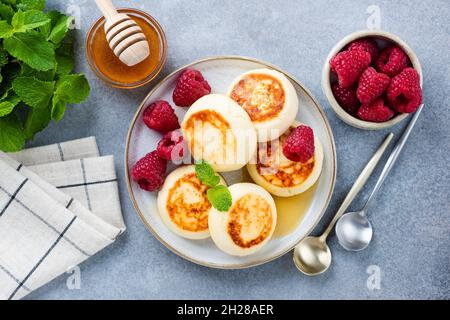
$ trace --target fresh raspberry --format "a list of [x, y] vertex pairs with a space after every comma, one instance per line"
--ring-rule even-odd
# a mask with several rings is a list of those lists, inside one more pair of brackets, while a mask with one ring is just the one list
[[358, 112], [358, 116], [361, 120], [373, 122], [385, 122], [391, 119], [394, 115], [394, 113], [389, 107], [385, 106], [383, 98], [379, 98], [369, 104], [362, 105]]
[[173, 100], [176, 105], [182, 107], [189, 107], [196, 101], [202, 97], [206, 95], [211, 93], [211, 88], [207, 81], [204, 79], [202, 74], [198, 70], [192, 69], [187, 69], [182, 73], [177, 82], [176, 88], [173, 93]]
[[387, 95], [388, 101], [391, 107], [398, 112], [403, 113], [408, 113], [415, 112], [422, 103], [422, 91], [420, 85], [420, 78], [416, 70], [412, 68], [406, 68], [399, 74], [392, 79], [390, 85], [387, 90]]
[[336, 100], [343, 109], [352, 115], [356, 115], [357, 112], [361, 104], [360, 103], [357, 97], [355, 88], [342, 88], [338, 83], [332, 84], [332, 89], [334, 96]]
[[285, 141], [283, 148], [283, 153], [289, 160], [297, 162], [306, 163], [313, 157], [315, 150], [314, 131], [309, 127], [304, 125], [300, 125], [292, 131]]
[[356, 83], [363, 71], [370, 65], [371, 57], [369, 53], [363, 50], [359, 49], [354, 50], [341, 52], [331, 59], [330, 64], [333, 71], [337, 74], [340, 86], [344, 88], [348, 88], [352, 86]]
[[401, 72], [405, 68], [409, 66], [410, 64], [409, 58], [403, 50], [397, 46], [392, 46], [385, 49], [381, 51], [380, 55], [375, 64], [378, 71], [386, 74], [392, 78]]
[[368, 104], [370, 103], [383, 94], [389, 85], [391, 79], [387, 75], [382, 73], [378, 73], [373, 67], [368, 67], [362, 74], [360, 78], [357, 90], [357, 96], [359, 100], [362, 104]]
[[173, 131], [166, 134], [159, 143], [157, 149], [158, 156], [163, 159], [170, 161], [178, 161], [182, 159], [184, 154], [184, 146], [183, 137], [179, 131]]
[[164, 177], [167, 167], [167, 160], [162, 159], [158, 156], [157, 151], [153, 151], [140, 160], [136, 163], [132, 170], [132, 179], [139, 184], [140, 188], [144, 190], [152, 192], [157, 190], [161, 187], [164, 182]]
[[177, 117], [173, 109], [168, 102], [162, 100], [153, 103], [148, 106], [145, 110], [143, 114], [143, 119], [145, 124], [150, 128], [157, 131], [162, 133], [166, 133], [180, 128], [179, 122]]
[[375, 63], [379, 55], [379, 49], [375, 41], [370, 39], [365, 38], [367, 39], [360, 39], [352, 42], [348, 45], [347, 50], [352, 51], [350, 50], [361, 49], [367, 52], [371, 55], [371, 63]]

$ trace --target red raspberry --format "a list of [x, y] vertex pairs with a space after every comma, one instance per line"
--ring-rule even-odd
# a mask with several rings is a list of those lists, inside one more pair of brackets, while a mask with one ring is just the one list
[[370, 103], [383, 94], [389, 85], [391, 79], [387, 75], [382, 73], [378, 73], [373, 67], [368, 67], [362, 74], [360, 78], [357, 90], [357, 96], [359, 100], [362, 104], [368, 104]]
[[410, 62], [408, 57], [402, 49], [397, 46], [394, 46], [383, 49], [381, 53], [375, 64], [378, 71], [386, 74], [392, 78], [393, 77], [401, 72], [402, 70], [410, 65]]
[[347, 50], [352, 51], [350, 50], [361, 49], [367, 52], [371, 55], [371, 63], [375, 63], [379, 55], [379, 50], [377, 45], [375, 41], [370, 39], [365, 38], [367, 39], [361, 39], [354, 41], [348, 45]]
[[184, 147], [183, 136], [177, 131], [173, 131], [168, 133], [167, 133], [159, 143], [157, 149], [158, 156], [163, 159], [170, 161], [178, 161], [182, 159], [184, 154]]
[[158, 156], [157, 151], [153, 151], [140, 160], [136, 163], [132, 170], [132, 179], [139, 184], [140, 188], [144, 190], [152, 192], [157, 190], [161, 187], [164, 182], [164, 177], [167, 167], [167, 160], [162, 159]]
[[341, 52], [331, 59], [330, 64], [333, 71], [337, 74], [340, 86], [344, 88], [348, 88], [352, 86], [356, 83], [362, 73], [370, 64], [371, 57], [369, 53], [363, 50], [359, 49], [354, 50]]
[[334, 96], [336, 100], [343, 109], [352, 115], [356, 115], [357, 112], [361, 104], [360, 103], [357, 97], [355, 88], [342, 88], [338, 83], [332, 84], [332, 89]]
[[390, 85], [387, 90], [387, 95], [388, 101], [391, 107], [398, 112], [403, 113], [409, 113], [414, 112], [418, 109], [422, 102], [422, 91], [420, 85], [420, 78], [416, 70], [412, 68], [406, 68], [399, 74], [392, 79]]
[[385, 106], [383, 98], [379, 98], [369, 104], [362, 105], [358, 112], [358, 116], [361, 120], [373, 122], [385, 122], [391, 119], [394, 115], [394, 113], [389, 107]]
[[189, 107], [196, 101], [202, 97], [206, 95], [211, 93], [211, 88], [208, 83], [203, 77], [201, 73], [197, 70], [193, 69], [187, 69], [182, 73], [177, 82], [176, 88], [173, 93], [173, 100], [176, 105], [182, 107]]
[[305, 125], [300, 125], [292, 131], [288, 137], [285, 141], [283, 148], [283, 153], [289, 160], [297, 162], [306, 163], [314, 156], [315, 148], [314, 134], [313, 130], [309, 127]]
[[157, 131], [162, 133], [166, 133], [180, 128], [179, 122], [177, 117], [173, 109], [168, 102], [162, 100], [153, 103], [148, 106], [145, 110], [143, 114], [143, 119], [145, 124], [150, 128]]

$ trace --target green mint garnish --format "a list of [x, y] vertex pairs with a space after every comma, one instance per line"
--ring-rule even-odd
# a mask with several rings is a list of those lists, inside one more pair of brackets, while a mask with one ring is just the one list
[[220, 181], [220, 178], [209, 164], [203, 160], [201, 160], [196, 164], [195, 169], [197, 178], [204, 184], [208, 186], [209, 187], [214, 187], [218, 185]]
[[12, 1], [0, 1], [0, 151], [17, 151], [23, 148], [25, 140], [33, 139], [36, 133], [46, 128], [52, 120], [56, 122], [60, 121], [64, 115], [68, 104], [75, 104], [83, 102], [88, 96], [90, 92], [89, 84], [85, 76], [81, 74], [71, 74], [74, 67], [73, 40], [69, 35], [69, 31], [73, 18], [57, 11], [44, 12], [45, 8], [45, 0], [16, 0]]
[[214, 208], [221, 212], [227, 212], [230, 208], [232, 204], [232, 198], [231, 194], [229, 190], [226, 186], [222, 185], [219, 185], [207, 190], [207, 197], [210, 202]]
[[211, 188], [207, 190], [207, 197], [212, 206], [219, 211], [223, 212], [227, 212], [230, 208], [232, 204], [232, 197], [230, 192], [228, 188], [223, 185], [219, 185], [220, 181], [220, 177], [216, 174], [213, 168], [205, 161], [201, 160], [196, 164], [195, 169], [197, 178], [204, 184]]

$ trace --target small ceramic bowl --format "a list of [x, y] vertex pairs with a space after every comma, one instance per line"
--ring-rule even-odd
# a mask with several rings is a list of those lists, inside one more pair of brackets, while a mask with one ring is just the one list
[[323, 68], [322, 77], [322, 88], [332, 108], [339, 118], [348, 124], [354, 127], [366, 130], [380, 130], [394, 126], [409, 116], [409, 114], [400, 114], [388, 121], [380, 123], [370, 122], [361, 120], [349, 114], [339, 105], [334, 96], [331, 89], [331, 84], [333, 77], [329, 63], [332, 57], [343, 50], [348, 44], [356, 40], [364, 38], [372, 38], [377, 42], [381, 49], [389, 45], [396, 44], [408, 55], [413, 67], [418, 73], [420, 77], [420, 85], [423, 86], [423, 75], [421, 65], [418, 58], [411, 48], [401, 39], [397, 36], [388, 32], [377, 30], [364, 30], [355, 32], [347, 36], [340, 41], [333, 47], [326, 60]]

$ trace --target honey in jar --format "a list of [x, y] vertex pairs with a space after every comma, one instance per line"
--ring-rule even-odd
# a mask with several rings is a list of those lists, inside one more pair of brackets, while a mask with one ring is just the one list
[[104, 26], [105, 20], [101, 17], [92, 27], [87, 38], [86, 47], [87, 55], [89, 63], [97, 76], [112, 86], [125, 89], [134, 88], [147, 84], [157, 76], [164, 65], [167, 55], [167, 45], [165, 36], [163, 31], [159, 24], [149, 15], [141, 11], [134, 9], [120, 9], [119, 12], [127, 14], [141, 27], [149, 43], [150, 51], [149, 57], [140, 63], [131, 67], [121, 62], [110, 47], [107, 41]]

